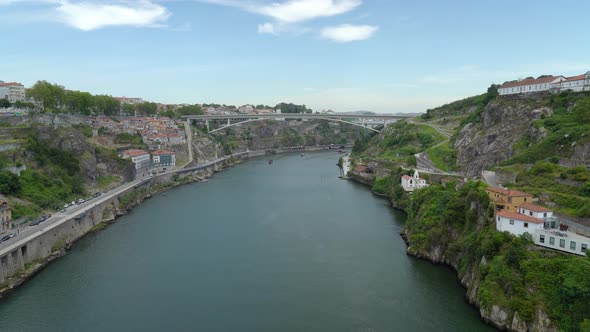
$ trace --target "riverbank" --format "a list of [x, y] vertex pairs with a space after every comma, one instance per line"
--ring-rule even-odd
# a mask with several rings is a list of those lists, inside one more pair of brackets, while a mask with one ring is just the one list
[[51, 225], [52, 230], [38, 236], [12, 251], [0, 259], [2, 270], [0, 274], [3, 278], [0, 284], [0, 300], [27, 282], [51, 263], [66, 254], [68, 249], [76, 242], [91, 233], [102, 230], [108, 225], [114, 223], [120, 217], [127, 214], [145, 200], [169, 190], [186, 184], [203, 181], [211, 177], [216, 173], [242, 162], [242, 158], [234, 157], [202, 169], [196, 170], [181, 174], [166, 174], [155, 177], [143, 183], [123, 191], [114, 197], [94, 205], [88, 212], [84, 212], [74, 218], [73, 216], [59, 225]]
[[[497, 239], [499, 235], [505, 236], [495, 230], [493, 223], [487, 216], [488, 199], [486, 195], [481, 195], [478, 183], [466, 184], [461, 187], [433, 188], [415, 193], [411, 196], [399, 192], [398, 183], [393, 179], [399, 179], [399, 175], [395, 171], [386, 183], [388, 188], [386, 196], [392, 207], [405, 212], [408, 216], [405, 224], [400, 233], [407, 246], [406, 251], [407, 255], [426, 260], [434, 264], [446, 265], [454, 270], [458, 280], [466, 291], [465, 300], [477, 309], [483, 321], [499, 330], [518, 331], [553, 331], [557, 330], [549, 318], [543, 305], [534, 305], [527, 299], [535, 294], [513, 295], [509, 297], [486, 279], [486, 275], [491, 275], [492, 264], [503, 264], [505, 256], [500, 256], [500, 263], [497, 258], [500, 253], [494, 254], [505, 243], [508, 248], [518, 248], [514, 255], [520, 255], [520, 249], [524, 252], [528, 250], [520, 239], [507, 237], [505, 241]], [[374, 188], [375, 181], [367, 181], [365, 177], [352, 176], [351, 180]], [[500, 241], [491, 248], [489, 241]], [[517, 303], [519, 310], [515, 310], [513, 303]], [[449, 225], [445, 220], [452, 220]], [[519, 275], [510, 278], [521, 278]], [[477, 255], [483, 251], [483, 256]], [[494, 290], [491, 294], [490, 288]]]

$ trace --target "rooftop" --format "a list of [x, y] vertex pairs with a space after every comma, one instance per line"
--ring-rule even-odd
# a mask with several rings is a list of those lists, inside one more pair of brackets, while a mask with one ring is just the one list
[[143, 150], [133, 149], [135, 150], [128, 150], [123, 153], [126, 155], [132, 157], [149, 154], [149, 153]]
[[529, 203], [523, 203], [525, 204], [521, 204], [519, 207], [530, 211], [537, 212], [551, 212], [553, 211], [549, 209], [535, 204]]
[[510, 219], [518, 220], [528, 222], [535, 223], [540, 224], [538, 223], [543, 223], [545, 222], [541, 219], [540, 219], [525, 215], [513, 212], [510, 212], [503, 210], [496, 212], [496, 215], [502, 217]]
[[158, 151], [154, 151], [150, 154], [155, 155], [164, 155], [175, 154], [175, 152], [174, 151], [164, 150], [156, 150]]
[[536, 84], [540, 84], [549, 83], [558, 78], [562, 76], [548, 76], [550, 77], [546, 77], [534, 79], [525, 79], [517, 81], [506, 82], [499, 87], [501, 88], [507, 88], [523, 86]]
[[534, 195], [523, 192], [515, 190], [510, 189], [506, 189], [494, 187], [489, 187], [485, 190], [497, 193], [511, 197], [534, 197], [532, 196]]

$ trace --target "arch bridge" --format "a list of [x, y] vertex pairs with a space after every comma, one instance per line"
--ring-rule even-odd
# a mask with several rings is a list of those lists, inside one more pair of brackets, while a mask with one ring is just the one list
[[[399, 119], [411, 118], [411, 116], [401, 115], [375, 115], [353, 114], [322, 114], [300, 113], [288, 113], [280, 114], [272, 113], [270, 114], [241, 114], [219, 115], [201, 115], [183, 116], [189, 122], [204, 122], [209, 133], [214, 133], [232, 127], [252, 122], [270, 119], [280, 120], [291, 119], [317, 119], [349, 124], [377, 132], [381, 132], [373, 127], [382, 125], [384, 128], [386, 124], [398, 121]], [[222, 121], [226, 123], [218, 128], [210, 129], [210, 121]]]

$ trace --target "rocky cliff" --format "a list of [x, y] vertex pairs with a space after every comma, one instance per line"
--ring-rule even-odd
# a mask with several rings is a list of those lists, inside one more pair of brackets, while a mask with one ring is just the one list
[[553, 110], [534, 102], [499, 100], [494, 100], [487, 105], [481, 115], [481, 123], [469, 123], [461, 129], [454, 144], [457, 155], [457, 161], [461, 168], [467, 175], [476, 176], [483, 170], [489, 169], [514, 156], [513, 146], [519, 142], [523, 137], [530, 137], [537, 140], [543, 137], [544, 131], [534, 126], [534, 121], [553, 114]]

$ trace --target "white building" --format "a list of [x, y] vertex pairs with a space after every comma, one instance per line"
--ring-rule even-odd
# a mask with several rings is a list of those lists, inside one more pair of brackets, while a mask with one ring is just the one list
[[17, 101], [25, 101], [26, 96], [25, 93], [25, 89], [23, 85], [19, 83], [15, 82], [8, 82], [0, 81], [0, 99], [7, 99], [9, 102], [13, 103]]
[[590, 246], [590, 238], [567, 231], [562, 231], [551, 229], [546, 229], [542, 230], [538, 230], [534, 233], [533, 238], [534, 243], [540, 246], [583, 256], [586, 255], [586, 252]]
[[535, 204], [529, 203], [523, 203], [525, 204], [521, 204], [518, 208], [518, 213], [529, 216], [541, 219], [544, 219], [549, 218], [553, 216], [553, 211], [549, 209]]
[[428, 185], [425, 179], [421, 178], [418, 171], [416, 170], [413, 176], [413, 177], [406, 175], [402, 176], [401, 180], [401, 184], [404, 190], [408, 192], [412, 192], [416, 189], [420, 189], [428, 186]]
[[518, 213], [502, 210], [496, 212], [496, 229], [501, 232], [506, 231], [514, 235], [520, 236], [525, 233], [528, 233], [532, 235], [537, 231], [543, 230], [544, 226], [544, 221], [541, 219], [526, 215]]
[[143, 150], [139, 150], [136, 149], [132, 150], [128, 150], [122, 153], [122, 158], [127, 159], [131, 159], [135, 166], [136, 170], [136, 174], [142, 173], [149, 170], [151, 161], [150, 158], [150, 154]]
[[498, 89], [499, 95], [507, 95], [522, 94], [539, 92], [548, 91], [553, 91], [560, 88], [559, 84], [567, 79], [562, 76], [548, 76], [546, 77], [542, 77], [535, 79], [527, 79], [503, 83]]
[[560, 91], [570, 90], [575, 92], [590, 91], [590, 70], [584, 74], [579, 75], [568, 78], [560, 82], [559, 87], [560, 85]]

